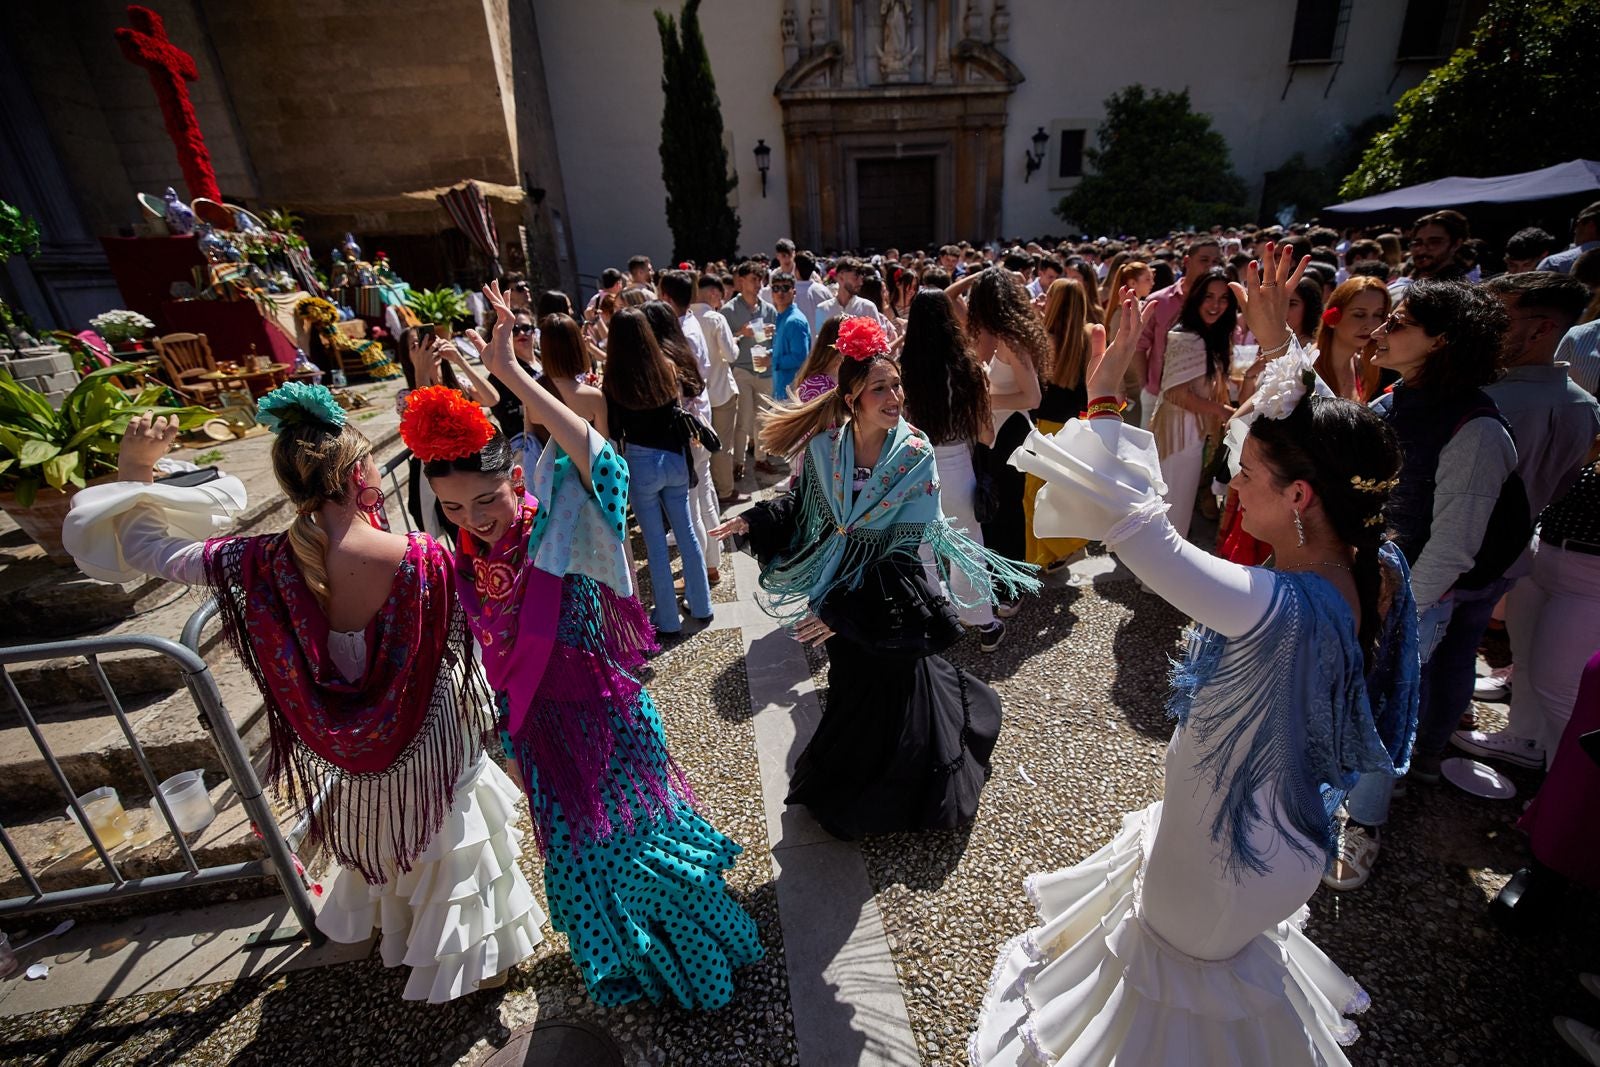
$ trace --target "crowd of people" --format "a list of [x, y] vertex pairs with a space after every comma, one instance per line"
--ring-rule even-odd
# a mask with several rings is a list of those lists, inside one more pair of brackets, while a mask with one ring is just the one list
[[[1600, 202], [1579, 212], [1569, 249], [1542, 230], [1521, 230], [1498, 252], [1473, 243], [1461, 214], [1435, 211], [1402, 232], [1250, 227], [1149, 239], [817, 256], [780, 239], [772, 255], [657, 270], [644, 255], [605, 273], [584, 306], [514, 275], [484, 288], [494, 319], [456, 345], [412, 332], [400, 431], [413, 456], [414, 535], [388, 533], [369, 444], [321, 389], [290, 384], [261, 400], [279, 482], [298, 512], [285, 534], [206, 538], [238, 503], [227, 487], [166, 488], [151, 477], [177, 430], [167, 419], [135, 421], [124, 440], [121, 480], [77, 495], [65, 539], [90, 574], [149, 572], [215, 589], [233, 642], [270, 709], [273, 778], [326, 842], [340, 870], [318, 926], [340, 941], [382, 930], [385, 963], [413, 967], [406, 995], [441, 1001], [495, 984], [538, 943], [545, 917], [517, 868], [516, 794], [527, 796], [550, 912], [595, 1000], [613, 1006], [641, 997], [712, 1009], [737, 997], [737, 970], [762, 954], [755, 926], [720, 882], [741, 849], [701, 816], [637, 669], [661, 644], [710, 621], [727, 550], [758, 557], [763, 607], [828, 653], [830, 680], [822, 721], [799, 757], [788, 795], [838, 838], [959, 826], [975, 818], [1004, 715], [998, 692], [942, 655], [971, 629], [981, 652], [998, 650], [1023, 599], [1098, 544], [1196, 624], [1173, 684], [1165, 793], [1093, 856], [1025, 882], [1040, 921], [1002, 948], [970, 1049], [973, 1063], [1139, 1062], [1342, 1063], [1367, 995], [1300, 931], [1313, 892], [1359, 890], [1377, 866], [1392, 796], [1439, 782], [1451, 751], [1545, 775], [1522, 820], [1530, 856], [1491, 907], [1514, 930], [1559, 916], [1566, 882], [1600, 886], [1587, 826], [1600, 808]], [[1478, 679], [1478, 652], [1492, 627], [1507, 632], [1514, 669]], [[1508, 728], [1479, 730], [1472, 702], [1510, 693]], [[1600, 1031], [1563, 1018], [1562, 1035], [1600, 1064]], [[643, 538], [650, 609], [636, 594], [629, 516]], [[325, 805], [311, 800], [330, 773], [341, 787]]]

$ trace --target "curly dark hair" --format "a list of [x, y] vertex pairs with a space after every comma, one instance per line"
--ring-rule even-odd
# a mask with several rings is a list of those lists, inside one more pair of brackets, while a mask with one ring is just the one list
[[1050, 355], [1050, 344], [1037, 315], [1033, 310], [1028, 292], [1012, 273], [1001, 269], [990, 268], [982, 272], [970, 292], [967, 308], [967, 323], [969, 335], [975, 339], [979, 330], [986, 330], [1008, 344], [1013, 351], [1026, 356], [1036, 371], [1047, 363]]
[[[1202, 338], [1206, 347], [1208, 377], [1215, 376], [1220, 369], [1226, 372], [1231, 358], [1232, 340], [1238, 317], [1238, 303], [1230, 287], [1226, 270], [1220, 267], [1211, 269], [1195, 277], [1186, 284], [1184, 299], [1178, 321], [1181, 326]], [[1221, 282], [1228, 299], [1228, 305], [1216, 322], [1208, 326], [1201, 317], [1200, 306], [1210, 285]]]
[[1418, 375], [1408, 385], [1448, 391], [1475, 389], [1491, 382], [1496, 375], [1503, 339], [1509, 325], [1509, 316], [1501, 300], [1482, 289], [1462, 281], [1417, 281], [1406, 289], [1399, 303], [1429, 337], [1443, 336], [1447, 343], [1428, 356]]
[[1249, 433], [1261, 449], [1264, 462], [1280, 485], [1303, 479], [1312, 486], [1338, 539], [1356, 551], [1353, 572], [1360, 600], [1359, 639], [1369, 663], [1381, 628], [1379, 601], [1382, 579], [1377, 552], [1388, 537], [1382, 513], [1391, 493], [1360, 488], [1356, 480], [1371, 486], [1397, 480], [1403, 460], [1398, 439], [1386, 420], [1364, 405], [1344, 399], [1307, 395], [1285, 419], [1257, 418]]
[[923, 289], [916, 293], [909, 306], [905, 338], [900, 359], [907, 417], [936, 445], [977, 439], [992, 415], [986, 378], [964, 335], [950, 297], [943, 290]]

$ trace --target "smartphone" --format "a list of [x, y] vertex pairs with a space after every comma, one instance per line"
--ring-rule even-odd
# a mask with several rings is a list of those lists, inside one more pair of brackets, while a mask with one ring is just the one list
[[221, 477], [219, 469], [215, 466], [209, 466], [190, 471], [183, 471], [161, 477], [155, 479], [155, 483], [176, 487], [194, 487], [213, 481]]

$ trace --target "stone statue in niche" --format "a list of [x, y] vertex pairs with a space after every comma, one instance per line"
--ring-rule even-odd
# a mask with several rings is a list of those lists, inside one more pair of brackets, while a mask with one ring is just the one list
[[880, 0], [880, 16], [882, 20], [882, 42], [877, 52], [880, 74], [885, 82], [904, 82], [910, 79], [910, 67], [917, 50], [912, 41], [912, 20], [909, 0]]

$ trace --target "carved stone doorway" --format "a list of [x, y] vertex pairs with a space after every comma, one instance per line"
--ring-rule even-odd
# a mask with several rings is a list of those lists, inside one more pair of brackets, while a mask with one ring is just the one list
[[926, 155], [900, 158], [859, 159], [856, 164], [856, 211], [859, 245], [862, 252], [928, 247], [937, 241], [937, 156]]

